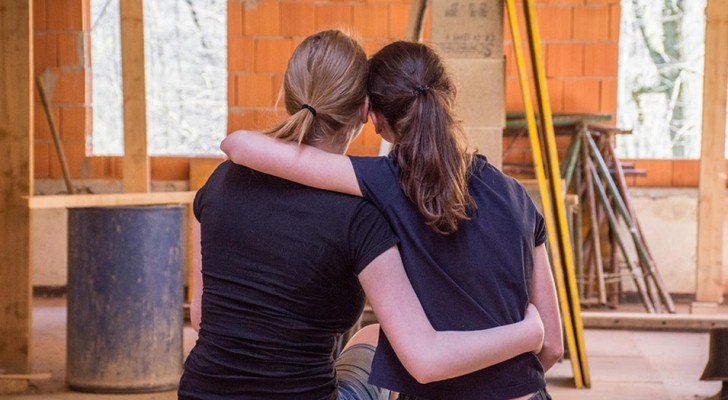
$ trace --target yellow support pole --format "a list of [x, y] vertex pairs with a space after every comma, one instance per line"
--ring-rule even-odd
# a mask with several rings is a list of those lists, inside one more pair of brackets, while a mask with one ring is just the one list
[[570, 355], [576, 388], [583, 388], [583, 380], [580, 363], [580, 357], [576, 356], [578, 351], [575, 343], [574, 328], [572, 318], [561, 261], [560, 247], [556, 225], [544, 168], [540, 142], [536, 125], [535, 116], [530, 93], [524, 55], [521, 48], [521, 36], [514, 0], [506, 0], [506, 4], [514, 52], [523, 99], [528, 132], [534, 160], [534, 164], [548, 236], [548, 242], [552, 252], [553, 270], [562, 316], [567, 347]]
[[583, 326], [580, 309], [580, 305], [574, 267], [572, 246], [569, 237], [564, 198], [564, 194], [561, 183], [552, 117], [546, 82], [545, 71], [541, 50], [541, 46], [535, 8], [533, 0], [524, 0], [524, 13], [527, 23], [533, 72], [536, 82], [536, 91], [538, 99], [540, 121], [546, 146], [550, 176], [551, 194], [555, 208], [562, 254], [569, 298], [570, 298], [572, 317], [578, 352], [571, 357], [579, 357], [584, 385], [590, 387], [590, 378], [583, 334]]

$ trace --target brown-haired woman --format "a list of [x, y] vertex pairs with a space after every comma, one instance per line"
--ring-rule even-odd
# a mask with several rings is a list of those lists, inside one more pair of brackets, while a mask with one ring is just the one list
[[[311, 188], [251, 170], [227, 161], [220, 165], [195, 197], [194, 212], [201, 225], [202, 267], [194, 279], [202, 284], [193, 302], [193, 324], [199, 323], [199, 338], [187, 359], [178, 394], [180, 399], [385, 399], [389, 392], [367, 382], [375, 347], [365, 339], [347, 347], [336, 361], [332, 356], [336, 336], [350, 328], [361, 314], [365, 293], [374, 306], [376, 315], [407, 371], [421, 379], [445, 379], [475, 371], [525, 352], [538, 351], [543, 339], [543, 325], [533, 307], [524, 321], [487, 330], [438, 332], [432, 327], [406, 276], [397, 247], [398, 240], [382, 214], [370, 203], [355, 197]], [[367, 119], [365, 84], [367, 66], [365, 53], [355, 40], [339, 31], [326, 31], [308, 37], [294, 51], [285, 74], [284, 93], [289, 118], [269, 133], [291, 144], [305, 143], [327, 154], [342, 154]]]
[[[484, 156], [469, 154], [464, 134], [453, 112], [456, 89], [441, 60], [431, 48], [420, 43], [396, 42], [383, 48], [370, 59], [367, 87], [371, 107], [370, 112], [376, 131], [394, 145], [388, 157], [349, 157], [322, 152], [310, 147], [280, 142], [255, 132], [237, 132], [225, 139], [221, 147], [231, 160], [255, 169], [311, 186], [361, 196], [373, 202], [386, 216], [401, 241], [400, 249], [407, 274], [433, 326], [439, 330], [469, 330], [501, 326], [520, 320], [529, 302], [536, 305], [545, 323], [544, 348], [537, 354], [526, 353], [494, 366], [457, 378], [432, 383], [412, 376], [395, 356], [394, 339], [385, 327], [374, 361], [371, 382], [403, 393], [402, 398], [453, 399], [547, 399], [544, 374], [563, 354], [560, 318], [553, 279], [545, 247], [544, 221], [523, 186], [488, 163]], [[388, 306], [373, 302], [375, 310]]]

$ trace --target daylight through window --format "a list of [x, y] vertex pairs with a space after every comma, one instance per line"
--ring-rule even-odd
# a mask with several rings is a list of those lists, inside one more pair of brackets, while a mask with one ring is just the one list
[[[227, 39], [226, 0], [185, 1], [156, 0], [144, 2], [145, 65], [146, 75], [148, 151], [150, 155], [207, 155], [219, 153], [219, 141], [225, 136], [227, 120]], [[123, 131], [119, 19], [119, 0], [91, 0], [91, 43], [93, 79], [93, 128], [92, 147], [94, 155], [118, 155], [123, 153]]]

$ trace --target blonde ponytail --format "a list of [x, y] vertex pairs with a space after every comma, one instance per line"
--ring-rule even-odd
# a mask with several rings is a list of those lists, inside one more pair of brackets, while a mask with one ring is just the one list
[[297, 46], [289, 61], [284, 78], [283, 98], [289, 117], [267, 133], [272, 136], [285, 140], [314, 145], [325, 142], [337, 142], [351, 139], [361, 126], [359, 116], [359, 107], [364, 103], [366, 95], [365, 87], [367, 62], [364, 50], [352, 37], [339, 30], [327, 30], [310, 36]]

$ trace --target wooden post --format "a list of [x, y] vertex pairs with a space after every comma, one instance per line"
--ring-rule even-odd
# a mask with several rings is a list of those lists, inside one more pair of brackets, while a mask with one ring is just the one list
[[[31, 145], [33, 126], [32, 0], [0, 0], [0, 80], [0, 281], [3, 286], [0, 292], [0, 369], [7, 373], [17, 373], [22, 374], [30, 372], [31, 322], [32, 303], [30, 257], [30, 214], [24, 197], [32, 194], [33, 180], [33, 169]], [[0, 378], [0, 393], [4, 385]]]
[[728, 0], [708, 0], [706, 11], [706, 25], [701, 153], [699, 176], [698, 203], [696, 299], [697, 303], [693, 310], [705, 309], [698, 307], [699, 303], [723, 303], [723, 259], [722, 261], [724, 207], [726, 182], [724, 149], [726, 130], [726, 99], [728, 88], [728, 26]]
[[442, 0], [432, 0], [429, 5], [430, 9], [430, 42], [440, 52], [457, 87], [457, 97], [455, 101], [455, 111], [460, 118], [471, 149], [477, 149], [479, 153], [487, 155], [489, 163], [500, 168], [502, 164], [502, 146], [503, 128], [505, 121], [505, 96], [504, 92], [505, 70], [503, 47], [503, 30], [504, 6], [502, 0], [487, 0], [475, 2], [457, 2]]
[[418, 42], [420, 41], [426, 8], [427, 4], [427, 0], [413, 0], [411, 6], [406, 32], [405, 39], [409, 41]]
[[143, 5], [142, 0], [120, 0], [120, 9], [121, 56], [123, 89], [124, 152], [123, 165], [123, 192], [148, 192], [150, 185], [150, 165], [147, 153], [146, 111], [144, 46], [143, 11]]

